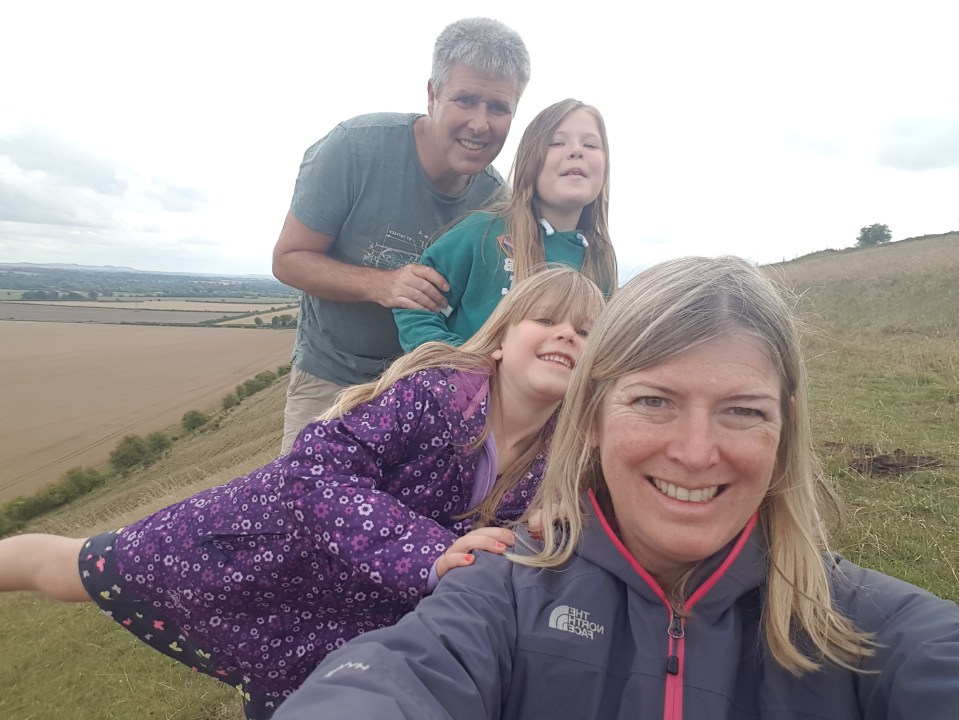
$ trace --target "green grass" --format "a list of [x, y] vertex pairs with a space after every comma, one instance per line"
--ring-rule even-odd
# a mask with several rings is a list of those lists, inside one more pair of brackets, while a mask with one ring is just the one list
[[[769, 270], [802, 295], [800, 307], [814, 331], [807, 338], [814, 438], [829, 475], [847, 504], [848, 518], [835, 535], [837, 549], [853, 561], [902, 578], [959, 602], [959, 272], [959, 232], [924, 240], [912, 240], [880, 247], [801, 258]], [[849, 467], [849, 461], [860, 452], [863, 445], [882, 453], [902, 452], [941, 459], [946, 467], [889, 477], [864, 476]]]
[[[848, 520], [835, 536], [837, 549], [854, 562], [895, 575], [958, 602], [959, 598], [959, 233], [923, 241], [908, 241], [872, 249], [821, 253], [769, 269], [802, 294], [801, 311], [815, 330], [808, 339], [814, 438], [827, 471], [848, 506]], [[0, 717], [19, 720], [143, 718], [238, 720], [243, 716], [234, 690], [190, 671], [138, 642], [89, 605], [63, 605], [25, 594], [0, 595]], [[105, 487], [32, 525], [31, 530], [82, 537], [130, 521], [205, 487], [229, 480], [271, 460], [280, 445], [285, 382], [279, 382], [230, 411], [216, 432], [200, 432], [176, 443], [171, 454], [155, 465]], [[941, 458], [946, 467], [891, 477], [868, 477], [848, 468], [861, 446]]]
[[[145, 718], [185, 720], [242, 720], [241, 704], [235, 690], [204, 675], [200, 675], [154, 651], [117, 626], [92, 604], [62, 604], [27, 593], [0, 594], [0, 718], [15, 720], [122, 720]], [[208, 486], [228, 481], [270, 461], [279, 450], [286, 383], [281, 381], [250, 397], [230, 411], [217, 432], [198, 431], [176, 443], [172, 453], [154, 465], [122, 478], [33, 523], [27, 530], [82, 537], [127, 523]]]

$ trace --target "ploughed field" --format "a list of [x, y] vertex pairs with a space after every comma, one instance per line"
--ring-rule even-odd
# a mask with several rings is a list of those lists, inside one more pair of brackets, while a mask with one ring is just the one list
[[[53, 307], [45, 312], [60, 312], [59, 322], [51, 314], [45, 322], [0, 320], [0, 462], [0, 502], [31, 493], [59, 479], [70, 467], [104, 464], [120, 439], [127, 434], [145, 435], [177, 424], [186, 410], [209, 410], [218, 407], [222, 398], [238, 384], [264, 370], [273, 370], [289, 361], [295, 330], [249, 330], [228, 328], [98, 324], [111, 321], [101, 314], [122, 310]], [[95, 313], [96, 321], [69, 321], [73, 310]], [[170, 312], [184, 322], [196, 322], [198, 318], [184, 319], [201, 313]], [[277, 426], [277, 444], [283, 429]], [[5, 312], [14, 304], [3, 303]], [[209, 314], [221, 318], [222, 312]]]

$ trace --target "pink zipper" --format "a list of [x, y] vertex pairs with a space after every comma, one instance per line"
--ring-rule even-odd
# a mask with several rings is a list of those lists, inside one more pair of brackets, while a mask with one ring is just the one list
[[[614, 545], [666, 606], [670, 619], [667, 631], [668, 636], [666, 676], [664, 706], [664, 720], [682, 720], [683, 712], [684, 661], [685, 657], [685, 619], [675, 616], [664, 592], [657, 582], [633, 557], [613, 530], [601, 509], [594, 493], [590, 490], [589, 495], [594, 508], [604, 530]], [[687, 611], [691, 611], [697, 603], [718, 581], [738, 556], [758, 521], [758, 510], [747, 523], [730, 552], [720, 565], [710, 576], [689, 598], [686, 604]]]

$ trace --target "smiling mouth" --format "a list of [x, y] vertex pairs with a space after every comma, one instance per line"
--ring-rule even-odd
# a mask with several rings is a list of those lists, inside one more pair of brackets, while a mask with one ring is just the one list
[[575, 176], [582, 177], [586, 177], [585, 172], [578, 168], [573, 168], [561, 174], [562, 177]]
[[457, 141], [460, 145], [469, 150], [475, 151], [484, 149], [487, 145], [487, 143], [475, 141], [464, 139], [458, 139]]
[[571, 370], [575, 365], [575, 360], [569, 356], [557, 353], [550, 353], [538, 356], [540, 360], [557, 363], [563, 365]]
[[724, 485], [718, 485], [690, 490], [653, 477], [647, 477], [653, 486], [663, 494], [669, 497], [680, 501], [694, 503], [706, 503], [710, 501], [723, 491], [728, 486]]

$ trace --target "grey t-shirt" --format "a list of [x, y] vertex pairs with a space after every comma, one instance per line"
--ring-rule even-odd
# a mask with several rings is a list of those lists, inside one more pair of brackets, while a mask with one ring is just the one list
[[[486, 204], [502, 186], [502, 179], [492, 167], [472, 178], [463, 193], [453, 197], [437, 191], [425, 174], [417, 157], [413, 129], [418, 114], [374, 113], [344, 121], [305, 152], [290, 208], [295, 217], [312, 229], [335, 237], [328, 256], [342, 262], [389, 270], [417, 261], [434, 232], [470, 211]], [[374, 379], [401, 351], [391, 310], [372, 303], [351, 303], [322, 300], [303, 293], [292, 363], [318, 377], [344, 386]]]

